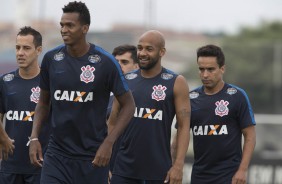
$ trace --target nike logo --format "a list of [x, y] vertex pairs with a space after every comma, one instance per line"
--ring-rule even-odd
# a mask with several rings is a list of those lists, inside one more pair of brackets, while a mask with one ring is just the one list
[[8, 95], [13, 95], [17, 93], [18, 92], [12, 92], [10, 93], [6, 94]]
[[56, 74], [60, 74], [66, 72], [64, 71], [55, 71]]

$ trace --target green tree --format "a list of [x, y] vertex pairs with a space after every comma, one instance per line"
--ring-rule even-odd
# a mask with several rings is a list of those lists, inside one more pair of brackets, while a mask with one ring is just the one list
[[224, 36], [221, 45], [225, 53], [227, 64], [227, 71], [224, 78], [229, 82], [239, 86], [246, 90], [253, 105], [255, 113], [282, 113], [282, 101], [281, 97], [282, 93], [282, 82], [275, 80], [275, 77], [280, 76], [282, 63], [282, 22], [263, 22], [258, 28], [242, 28], [239, 34], [231, 36]]

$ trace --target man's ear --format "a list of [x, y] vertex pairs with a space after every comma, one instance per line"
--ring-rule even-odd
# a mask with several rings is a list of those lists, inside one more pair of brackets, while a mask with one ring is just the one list
[[165, 55], [166, 51], [166, 48], [161, 48], [160, 52], [159, 53], [159, 54], [161, 57]]
[[37, 54], [38, 57], [42, 52], [42, 46], [39, 46], [36, 48]]
[[84, 24], [86, 25], [83, 25], [83, 33], [86, 34], [87, 34], [87, 33], [89, 29], [89, 25], [88, 24]]

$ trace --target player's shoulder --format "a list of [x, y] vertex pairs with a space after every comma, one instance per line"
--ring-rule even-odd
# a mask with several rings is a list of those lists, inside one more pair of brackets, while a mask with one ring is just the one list
[[53, 48], [46, 52], [46, 54], [50, 54], [55, 53], [62, 52], [65, 47], [65, 46], [66, 45], [62, 44], [60, 45], [59, 45]]
[[60, 61], [64, 59], [63, 58], [65, 57], [66, 54], [65, 51], [64, 47], [65, 49], [65, 45], [64, 44], [60, 44], [62, 45], [59, 45], [49, 50], [44, 54], [44, 58], [48, 58], [56, 61]]
[[166, 80], [173, 79], [171, 78], [175, 78], [180, 75], [177, 74], [173, 71], [169, 69], [163, 67], [162, 73], [161, 74], [161, 78], [165, 79]]
[[99, 57], [104, 60], [108, 60], [116, 62], [116, 61], [115, 57], [103, 48], [101, 46], [92, 44], [91, 42], [90, 44], [90, 49], [89, 54], [91, 55], [95, 55], [93, 56]]
[[198, 98], [202, 92], [203, 87], [202, 86], [198, 86], [200, 87], [197, 87], [193, 89], [189, 92], [189, 96], [191, 100], [194, 99]]
[[226, 82], [225, 87], [224, 89], [227, 94], [232, 95], [245, 95], [243, 96], [247, 95], [244, 89], [241, 88], [233, 84], [229, 84], [227, 83]]
[[130, 80], [136, 79], [140, 74], [140, 69], [135, 69], [137, 70], [133, 70], [125, 74], [124, 75], [125, 79]]
[[18, 69], [4, 74], [1, 76], [0, 77], [0, 81], [3, 82], [9, 82], [15, 79], [17, 75], [18, 71], [17, 73], [18, 70]]

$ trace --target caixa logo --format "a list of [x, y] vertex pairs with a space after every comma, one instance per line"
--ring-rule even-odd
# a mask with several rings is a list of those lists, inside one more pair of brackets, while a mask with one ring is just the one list
[[226, 135], [228, 134], [228, 130], [226, 125], [206, 125], [202, 126], [194, 126], [193, 129], [193, 133], [195, 136], [204, 135]]
[[6, 115], [6, 119], [12, 121], [14, 120], [19, 121], [33, 121], [33, 119], [34, 111], [30, 112], [31, 111], [13, 111], [11, 110], [7, 112]]
[[88, 92], [72, 91], [65, 91], [57, 90], [54, 92], [54, 96], [55, 100], [60, 101], [65, 101], [80, 102], [84, 102], [93, 101], [93, 92]]
[[140, 118], [151, 119], [158, 120], [162, 120], [163, 118], [163, 111], [161, 110], [146, 108], [142, 108], [136, 107], [134, 117]]

